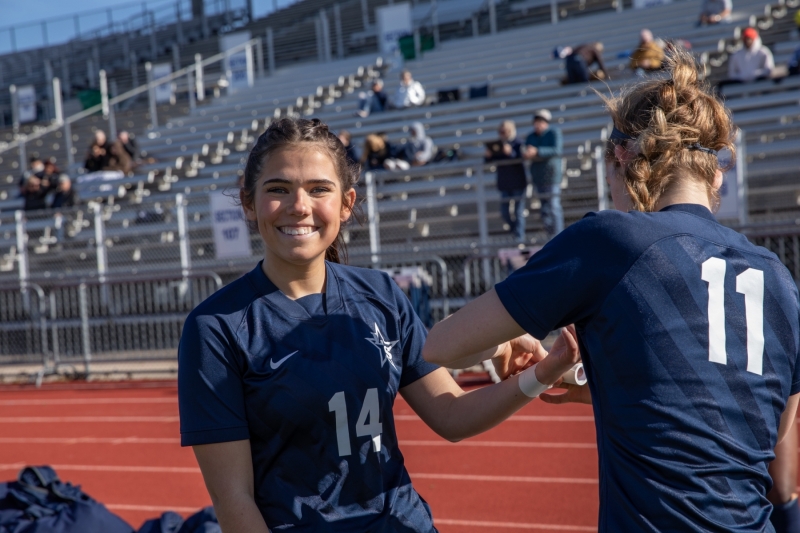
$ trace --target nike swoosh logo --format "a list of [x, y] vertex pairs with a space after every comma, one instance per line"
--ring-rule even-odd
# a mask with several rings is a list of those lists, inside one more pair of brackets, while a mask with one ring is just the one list
[[278, 368], [287, 360], [291, 357], [299, 352], [299, 350], [296, 351], [286, 356], [280, 360], [276, 362], [271, 359], [270, 362], [270, 367], [274, 370]]

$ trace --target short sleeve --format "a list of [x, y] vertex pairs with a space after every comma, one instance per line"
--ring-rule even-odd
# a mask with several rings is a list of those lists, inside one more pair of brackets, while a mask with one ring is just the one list
[[210, 315], [199, 314], [195, 311], [187, 318], [179, 344], [178, 391], [180, 416], [181, 446], [189, 446], [250, 439], [246, 415], [242, 379], [236, 363], [235, 339], [223, 319]]
[[439, 368], [437, 365], [425, 361], [422, 357], [422, 351], [427, 335], [427, 330], [415, 312], [408, 298], [393, 281], [392, 283], [394, 296], [396, 301], [400, 320], [402, 351], [402, 373], [399, 385], [400, 389], [412, 383]]
[[550, 331], [588, 318], [602, 303], [635, 258], [630, 250], [620, 249], [608, 235], [609, 229], [598, 216], [591, 215], [571, 226], [551, 240], [544, 248], [532, 256], [528, 263], [494, 288], [505, 308], [520, 326], [536, 338], [543, 339]]

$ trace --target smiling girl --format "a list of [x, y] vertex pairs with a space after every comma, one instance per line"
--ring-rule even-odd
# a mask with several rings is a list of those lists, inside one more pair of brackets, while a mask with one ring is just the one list
[[579, 358], [575, 339], [569, 332], [561, 335], [548, 358], [538, 341], [526, 335], [476, 354], [465, 349], [459, 363], [464, 367], [491, 356], [543, 361], [502, 383], [464, 394], [447, 371], [424, 361], [420, 355], [427, 333], [405, 296], [386, 273], [341, 265], [344, 245], [340, 229], [353, 213], [359, 169], [347, 164], [345, 146], [318, 120], [284, 119], [274, 123], [259, 138], [248, 159], [240, 199], [247, 219], [256, 226], [265, 246], [264, 258], [252, 271], [211, 296], [187, 317], [179, 349], [179, 392], [182, 444], [193, 448], [224, 532], [310, 531], [436, 532], [428, 505], [412, 487], [395, 434], [392, 406], [398, 391], [426, 424], [447, 440], [458, 441], [492, 428], [531, 400], [542, 388], [557, 381]]

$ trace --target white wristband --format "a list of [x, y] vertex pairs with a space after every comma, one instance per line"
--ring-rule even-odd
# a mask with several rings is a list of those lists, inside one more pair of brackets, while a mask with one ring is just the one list
[[536, 398], [543, 392], [553, 387], [551, 385], [545, 385], [538, 381], [535, 374], [535, 369], [538, 363], [519, 374], [518, 385], [523, 394], [531, 398]]

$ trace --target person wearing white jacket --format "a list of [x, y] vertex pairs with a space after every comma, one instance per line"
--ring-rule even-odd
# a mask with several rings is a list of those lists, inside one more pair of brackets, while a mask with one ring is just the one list
[[401, 73], [401, 82], [394, 96], [392, 103], [395, 108], [401, 109], [414, 106], [419, 106], [425, 104], [425, 90], [419, 82], [414, 80], [410, 71], [404, 69]]
[[774, 67], [774, 61], [771, 51], [763, 45], [756, 29], [748, 26], [742, 33], [742, 39], [744, 46], [731, 56], [728, 63], [728, 79], [719, 83], [720, 93], [722, 93], [722, 87], [726, 85], [750, 82], [770, 78]]

